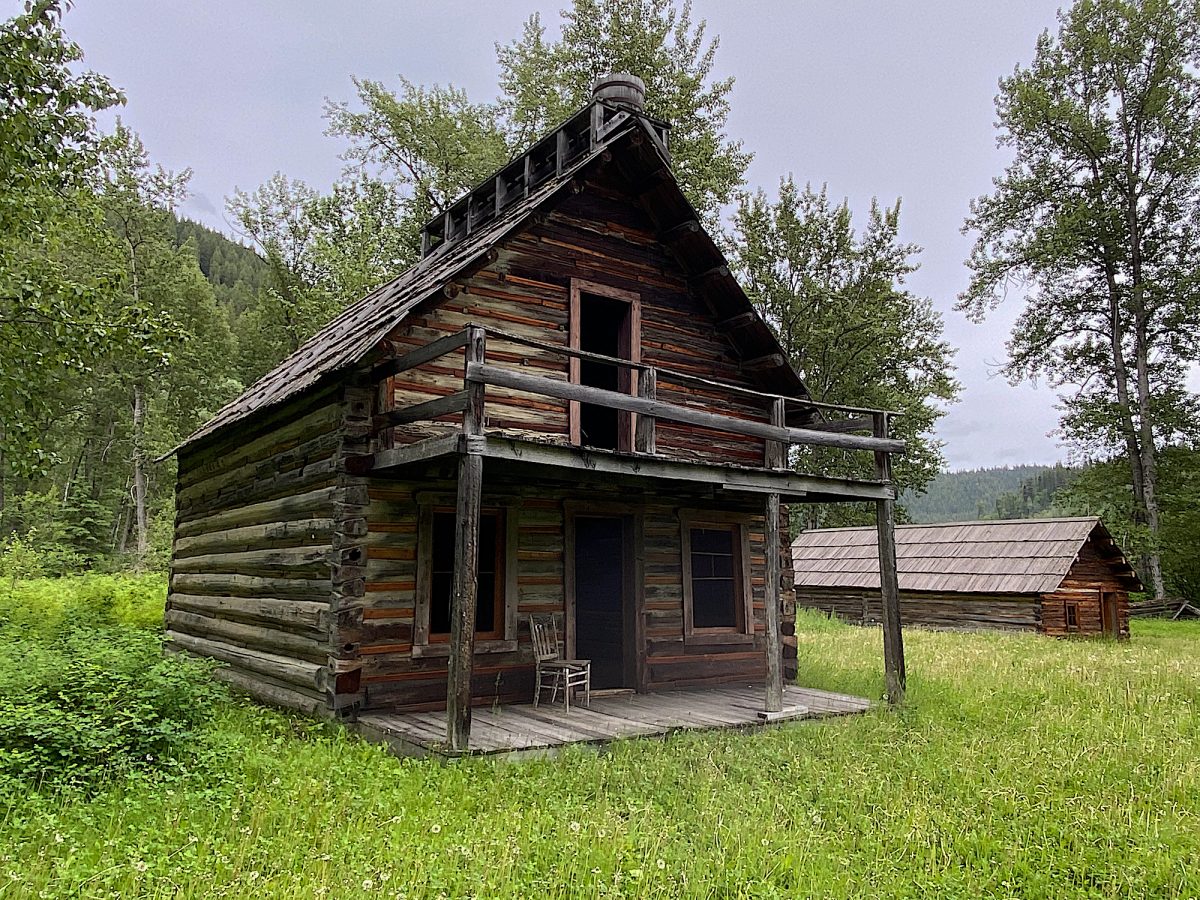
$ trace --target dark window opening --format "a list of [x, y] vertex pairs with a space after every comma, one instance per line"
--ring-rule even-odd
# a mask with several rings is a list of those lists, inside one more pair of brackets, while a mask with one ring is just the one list
[[1078, 631], [1078, 609], [1077, 604], [1071, 603], [1066, 603], [1065, 608], [1066, 626], [1068, 631]]
[[[481, 512], [478, 551], [478, 582], [475, 631], [477, 636], [499, 637], [503, 626], [502, 551], [500, 513], [495, 511]], [[429, 635], [439, 637], [448, 637], [451, 629], [451, 604], [455, 558], [455, 514], [451, 512], [435, 512], [433, 516]]]
[[690, 548], [692, 615], [693, 628], [739, 628], [739, 595], [740, 575], [738, 570], [736, 528], [696, 527], [690, 529]]
[[[620, 358], [629, 358], [629, 335], [630, 303], [590, 294], [581, 294], [579, 300], [579, 330], [580, 350]], [[583, 445], [606, 449], [621, 449], [621, 418], [629, 416], [609, 407], [584, 403], [580, 406], [580, 438]], [[625, 391], [630, 381], [628, 374], [617, 366], [582, 359], [580, 363], [580, 384], [612, 391]]]

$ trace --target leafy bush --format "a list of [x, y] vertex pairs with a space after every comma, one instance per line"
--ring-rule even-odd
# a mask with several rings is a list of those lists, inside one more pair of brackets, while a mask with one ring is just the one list
[[113, 776], [138, 770], [163, 770], [179, 758], [195, 738], [196, 729], [209, 718], [223, 689], [211, 680], [210, 665], [189, 659], [163, 657], [160, 637], [148, 630], [125, 627], [77, 627], [50, 637], [29, 637], [0, 632], [0, 779], [11, 779], [34, 785], [91, 786]]
[[161, 627], [166, 594], [166, 576], [153, 574], [136, 576], [90, 575], [55, 579], [49, 578], [18, 581], [0, 581], [0, 635], [49, 638], [80, 626], [110, 627], [122, 625], [142, 629], [156, 629]]

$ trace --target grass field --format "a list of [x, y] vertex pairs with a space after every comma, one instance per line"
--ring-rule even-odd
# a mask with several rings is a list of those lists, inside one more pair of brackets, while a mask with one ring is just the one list
[[[831, 897], [1198, 897], [1200, 887], [1200, 626], [1137, 621], [1131, 643], [1065, 642], [1037, 637], [908, 632], [910, 696], [906, 710], [742, 733], [711, 733], [615, 744], [608, 752], [570, 751], [555, 760], [509, 763], [476, 760], [450, 765], [395, 759], [334, 729], [241, 705], [222, 706], [186, 770], [168, 779], [135, 776], [88, 798], [32, 793], [9, 795], [0, 811], [0, 897]], [[879, 633], [815, 619], [800, 622], [801, 683], [874, 697], [880, 693]]]

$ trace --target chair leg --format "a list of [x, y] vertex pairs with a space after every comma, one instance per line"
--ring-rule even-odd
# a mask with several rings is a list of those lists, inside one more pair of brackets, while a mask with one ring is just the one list
[[554, 675], [552, 685], [552, 695], [551, 700], [552, 706], [556, 701], [559, 687], [561, 680], [561, 673], [556, 672]]
[[542, 673], [541, 668], [539, 665], [536, 669], [535, 680], [535, 694], [533, 702], [534, 708], [537, 708], [539, 703], [542, 686]]
[[564, 690], [565, 712], [569, 713], [570, 709], [570, 705], [572, 688], [572, 684], [571, 677], [569, 673], [564, 672], [563, 676], [565, 680]]
[[590, 663], [585, 671], [585, 679], [584, 683], [585, 689], [585, 706], [590, 709], [591, 688], [590, 681]]

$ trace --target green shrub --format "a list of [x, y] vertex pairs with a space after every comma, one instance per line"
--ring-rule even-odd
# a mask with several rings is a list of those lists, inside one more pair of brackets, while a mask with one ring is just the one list
[[211, 678], [211, 666], [195, 660], [163, 657], [160, 636], [146, 630], [127, 627], [79, 627], [50, 637], [0, 636], [0, 778], [32, 785], [91, 787], [111, 777], [135, 771], [164, 771], [181, 759], [224, 692]]
[[34, 579], [12, 582], [0, 581], [0, 635], [48, 638], [81, 626], [108, 627], [123, 625], [143, 629], [161, 628], [166, 592], [166, 577], [158, 574], [143, 575], [87, 575], [71, 577]]

